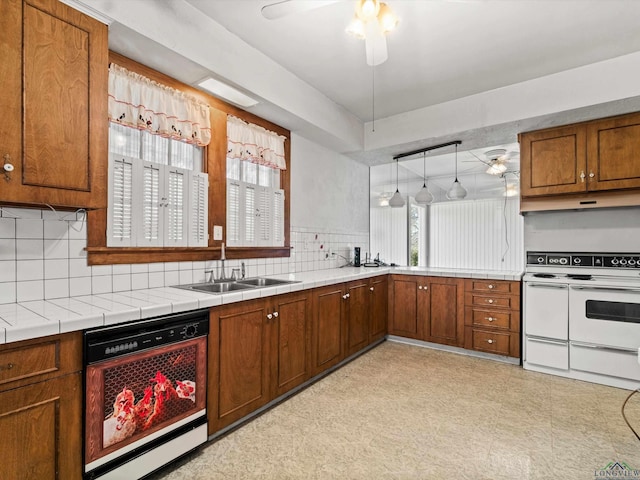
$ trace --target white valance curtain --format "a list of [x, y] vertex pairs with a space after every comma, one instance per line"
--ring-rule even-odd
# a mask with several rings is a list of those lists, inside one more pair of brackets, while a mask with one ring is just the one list
[[237, 159], [244, 160], [282, 170], [286, 170], [285, 151], [285, 137], [254, 124], [250, 124], [230, 115], [227, 118], [228, 157]]
[[167, 86], [162, 85], [143, 76], [112, 63], [109, 68], [108, 107], [109, 120], [158, 135], [183, 141], [200, 146], [205, 146], [209, 144], [211, 139], [211, 127], [209, 111], [209, 106], [182, 92]]

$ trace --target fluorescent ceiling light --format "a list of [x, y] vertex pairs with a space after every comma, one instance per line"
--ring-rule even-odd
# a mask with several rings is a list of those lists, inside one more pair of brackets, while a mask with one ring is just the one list
[[209, 77], [197, 83], [197, 85], [216, 96], [242, 107], [250, 107], [259, 103], [259, 101], [246, 95], [238, 90], [224, 83], [210, 77]]

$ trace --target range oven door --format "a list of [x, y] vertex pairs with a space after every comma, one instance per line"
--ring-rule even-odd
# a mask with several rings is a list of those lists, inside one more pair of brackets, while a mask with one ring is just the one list
[[571, 340], [581, 343], [594, 344], [636, 351], [640, 345], [640, 289], [636, 288], [597, 286], [572, 285], [570, 289], [570, 307], [569, 324]]

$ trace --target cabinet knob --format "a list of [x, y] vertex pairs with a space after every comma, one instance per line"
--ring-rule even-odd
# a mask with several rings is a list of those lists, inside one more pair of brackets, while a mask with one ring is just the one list
[[490, 316], [485, 318], [487, 319], [486, 320], [490, 321], [488, 322], [493, 322], [495, 319], [496, 318]]
[[581, 171], [580, 176], [581, 182], [583, 182], [584, 183], [586, 176], [584, 171]]
[[494, 287], [494, 285], [493, 284], [489, 284], [488, 287], [489, 289], [493, 289]]
[[273, 313], [273, 317], [277, 318], [279, 315], [279, 314], [277, 311]]
[[374, 291], [374, 287], [370, 287], [370, 291], [373, 292]]
[[424, 288], [422, 286], [418, 286], [418, 289], [421, 290]]
[[492, 344], [495, 342], [491, 339], [489, 339], [488, 338], [487, 343]]
[[6, 365], [0, 366], [0, 371], [7, 370], [11, 370], [15, 365], [13, 363], [9, 363]]
[[492, 304], [494, 303], [494, 300], [492, 299], [487, 299], [487, 303]]
[[351, 296], [350, 295], [349, 293], [346, 294], [341, 297], [346, 300], [347, 299]]
[[266, 316], [268, 320], [271, 320], [273, 317], [273, 315], [271, 314], [267, 314]]
[[589, 178], [594, 178], [595, 176], [595, 174], [591, 171], [589, 174]]

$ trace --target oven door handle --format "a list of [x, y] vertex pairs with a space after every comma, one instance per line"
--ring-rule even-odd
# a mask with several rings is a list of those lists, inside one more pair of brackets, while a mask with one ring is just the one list
[[571, 346], [581, 347], [600, 350], [626, 354], [633, 355], [638, 355], [638, 350], [636, 349], [621, 347], [610, 347], [598, 345], [581, 343], [579, 342], [571, 342]]
[[571, 289], [578, 290], [598, 291], [629, 292], [640, 292], [640, 289], [635, 288], [617, 287], [603, 287], [591, 286], [571, 285]]
[[566, 346], [567, 344], [566, 339], [565, 341], [561, 340], [554, 340], [539, 338], [531, 337], [527, 336], [527, 341], [540, 343], [547, 344], [557, 345], [562, 346]]
[[556, 284], [536, 283], [531, 283], [527, 282], [526, 285], [528, 287], [548, 288], [557, 289], [564, 289], [568, 288], [568, 285], [564, 284]]

